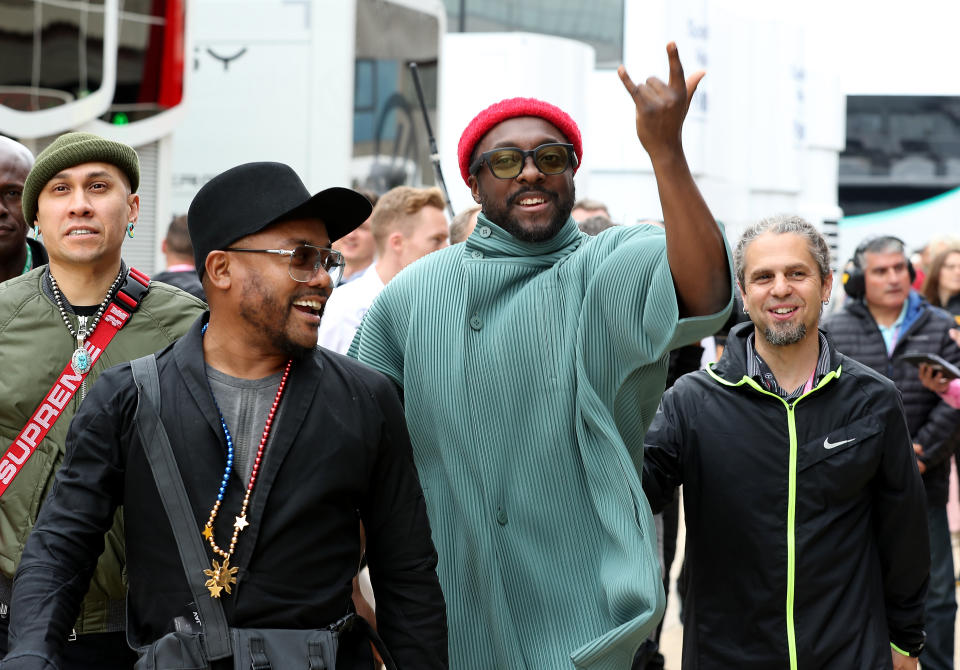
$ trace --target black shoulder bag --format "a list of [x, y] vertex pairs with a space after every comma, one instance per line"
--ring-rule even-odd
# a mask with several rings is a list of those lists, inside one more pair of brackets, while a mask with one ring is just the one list
[[209, 597], [202, 575], [207, 562], [205, 549], [195, 528], [196, 521], [165, 430], [159, 416], [160, 400], [159, 376], [154, 354], [131, 361], [133, 376], [138, 389], [138, 402], [135, 423], [158, 490], [165, 493], [161, 498], [175, 537], [178, 550], [203, 629], [200, 633], [180, 631], [168, 633], [148, 646], [138, 648], [139, 659], [134, 670], [207, 670], [213, 661], [233, 658], [233, 670], [334, 670], [341, 636], [354, 630], [369, 637], [389, 670], [396, 670], [396, 666], [378, 635], [363, 618], [352, 612], [324, 629], [249, 629], [228, 627], [221, 602]]

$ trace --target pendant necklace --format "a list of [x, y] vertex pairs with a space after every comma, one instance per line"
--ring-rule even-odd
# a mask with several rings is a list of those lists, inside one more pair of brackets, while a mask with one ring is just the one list
[[[273, 402], [269, 412], [252, 467], [239, 515], [235, 517], [234, 528], [228, 550], [224, 551], [216, 542], [214, 536], [214, 525], [220, 509], [233, 466], [234, 450], [233, 440], [215, 397], [214, 402], [217, 409], [227, 445], [227, 461], [216, 499], [202, 533], [203, 537], [208, 541], [215, 555], [224, 558], [221, 565], [216, 558], [212, 559], [212, 568], [202, 571], [209, 578], [205, 583], [212, 598], [220, 598], [222, 591], [231, 594], [231, 585], [236, 583], [237, 567], [230, 567], [229, 562], [234, 552], [240, 532], [250, 525], [246, 518], [246, 513], [251, 495], [255, 484], [264, 449], [270, 434], [273, 421], [286, 385], [293, 359], [288, 359]], [[207, 325], [203, 326], [202, 335], [206, 333]]]
[[[87, 317], [78, 315], [78, 330], [75, 332], [66, 313], [62, 296], [56, 280], [52, 272], [48, 272], [55, 301], [61, 316], [70, 334], [77, 342], [77, 347], [71, 357], [71, 366], [75, 373], [85, 375], [90, 369], [92, 365], [92, 359], [84, 345], [87, 338], [95, 329], [109, 302], [118, 286], [123, 275], [122, 267], [116, 278], [110, 287], [88, 327], [87, 322]], [[86, 382], [85, 377], [81, 385], [81, 401], [86, 397]]]

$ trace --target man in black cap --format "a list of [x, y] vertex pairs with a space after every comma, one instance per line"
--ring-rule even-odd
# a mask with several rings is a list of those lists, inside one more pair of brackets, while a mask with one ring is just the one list
[[[134, 419], [139, 397], [128, 363], [109, 370], [78, 413], [67, 439], [68, 455], [25, 550], [17, 577], [11, 626], [11, 651], [0, 669], [55, 668], [61, 640], [73, 620], [105, 531], [118, 504], [124, 505], [127, 547], [129, 639], [141, 652], [171, 631], [189, 629], [210, 598], [222, 606], [230, 627], [252, 629], [320, 629], [341, 619], [351, 609], [351, 582], [360, 561], [359, 519], [365, 525], [368, 561], [377, 598], [378, 629], [399, 668], [446, 668], [447, 656], [445, 608], [435, 571], [437, 561], [399, 399], [390, 381], [372, 369], [315, 346], [320, 315], [343, 261], [329, 244], [365, 221], [371, 209], [367, 199], [349, 189], [329, 188], [312, 197], [289, 166], [257, 162], [230, 169], [203, 186], [191, 205], [188, 218], [197, 267], [211, 308], [181, 340], [157, 354], [162, 418], [189, 501], [189, 532], [203, 538], [209, 594], [192, 595], [164, 503], [154, 479]], [[357, 634], [342, 639], [336, 668], [370, 668], [370, 644]]]

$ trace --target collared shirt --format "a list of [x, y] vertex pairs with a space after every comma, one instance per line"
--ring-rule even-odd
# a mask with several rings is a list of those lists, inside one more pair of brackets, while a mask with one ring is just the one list
[[318, 333], [318, 344], [337, 353], [346, 354], [364, 316], [376, 297], [385, 288], [374, 263], [361, 273], [355, 281], [338, 286], [332, 293], [326, 304]]
[[[754, 344], [755, 333], [751, 333], [746, 340], [747, 362], [747, 374], [768, 390], [780, 396], [786, 400], [794, 400], [802, 395], [806, 386], [805, 382], [789, 393], [779, 385], [772, 371], [755, 349]], [[818, 332], [819, 338], [819, 356], [814, 375], [814, 386], [830, 371], [829, 349], [826, 338], [822, 332]]]
[[877, 324], [884, 341], [888, 355], [892, 353], [899, 338], [899, 334], [908, 310], [910, 300], [905, 300], [900, 313], [895, 322], [889, 326]]

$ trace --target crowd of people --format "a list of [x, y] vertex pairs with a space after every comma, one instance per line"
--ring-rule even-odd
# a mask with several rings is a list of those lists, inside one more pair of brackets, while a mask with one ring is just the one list
[[135, 235], [140, 209], [138, 156], [132, 147], [88, 133], [67, 132], [37, 155], [0, 136], [0, 646], [0, 670], [167, 668], [554, 668], [654, 670], [665, 666], [657, 643], [676, 546], [680, 488], [687, 536], [682, 580], [684, 669], [703, 668], [953, 668], [956, 604], [947, 504], [950, 469], [960, 436], [960, 242], [939, 240], [917, 268], [899, 238], [864, 239], [839, 278], [831, 271], [828, 246], [816, 227], [793, 214], [765, 217], [729, 244], [689, 173], [681, 140], [683, 121], [703, 73], [687, 76], [671, 43], [668, 81], [619, 76], [635, 110], [636, 133], [656, 176], [663, 219], [616, 226], [602, 202], [575, 198], [574, 176], [586, 153], [576, 122], [559, 107], [533, 98], [504, 99], [479, 112], [462, 133], [457, 152], [461, 174], [476, 204], [447, 222], [442, 190], [401, 186], [380, 195], [334, 186], [312, 195], [290, 166], [265, 161], [234, 166], [205, 184], [162, 241], [168, 269], [152, 279], [123, 262], [122, 242]]

